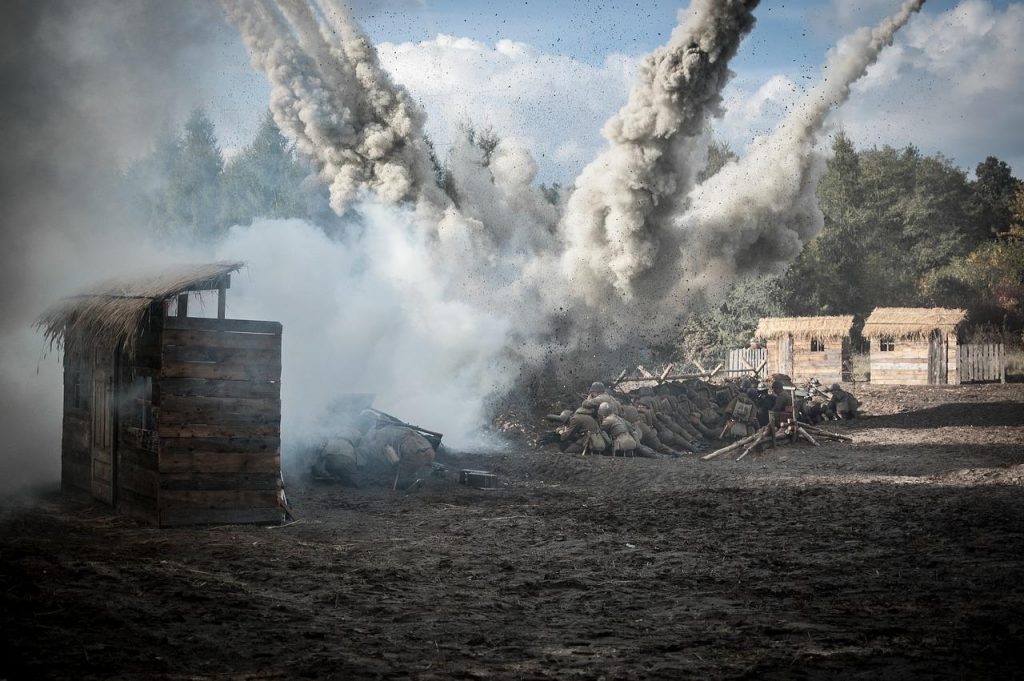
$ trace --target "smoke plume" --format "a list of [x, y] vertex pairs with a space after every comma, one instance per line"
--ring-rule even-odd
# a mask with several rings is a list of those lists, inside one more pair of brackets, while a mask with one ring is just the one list
[[709, 118], [720, 114], [721, 92], [732, 75], [727, 66], [745, 35], [753, 28], [756, 0], [695, 0], [688, 10], [680, 12], [681, 21], [668, 42], [645, 59], [627, 105], [603, 127], [609, 146], [582, 171], [567, 207], [562, 227], [568, 245], [562, 261], [573, 292], [593, 305], [607, 298], [611, 290], [628, 299], [635, 293], [634, 281], [654, 267], [676, 198], [687, 194], [702, 163], [708, 145], [704, 134]]
[[277, 5], [267, 0], [223, 0], [229, 20], [238, 27], [256, 68], [266, 75], [272, 86], [270, 107], [276, 123], [296, 144], [300, 151], [315, 162], [322, 178], [329, 185], [332, 208], [341, 216], [357, 199], [373, 194], [388, 202], [412, 201], [436, 212], [447, 203], [435, 184], [423, 135], [422, 114], [404, 90], [397, 87], [379, 65], [376, 53], [344, 4], [332, 0], [315, 4], [302, 0], [281, 0]]
[[825, 166], [816, 149], [817, 138], [830, 111], [848, 99], [851, 85], [864, 75], [901, 27], [922, 7], [924, 0], [906, 0], [898, 12], [875, 27], [861, 29], [843, 39], [827, 57], [821, 83], [807, 92], [771, 135], [758, 139], [744, 158], [730, 163], [692, 192], [688, 210], [679, 217], [675, 225], [680, 241], [678, 248], [681, 261], [679, 280], [707, 282], [710, 286], [735, 279], [738, 274], [773, 273], [781, 271], [823, 227], [823, 217], [814, 193]]

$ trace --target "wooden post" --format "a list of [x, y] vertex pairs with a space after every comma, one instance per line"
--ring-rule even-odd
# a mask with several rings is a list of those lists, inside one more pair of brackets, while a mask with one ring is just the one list
[[226, 318], [226, 283], [222, 280], [218, 288], [218, 319], [223, 320]]
[[1005, 359], [1004, 346], [1000, 343], [998, 346], [998, 359], [999, 365], [1000, 381], [1002, 384], [1006, 384], [1006, 363]]
[[184, 293], [177, 296], [177, 318], [183, 318], [187, 317], [189, 295], [188, 293]]

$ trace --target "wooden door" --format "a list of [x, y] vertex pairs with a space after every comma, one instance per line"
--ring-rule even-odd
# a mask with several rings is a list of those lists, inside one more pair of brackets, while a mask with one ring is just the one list
[[114, 502], [113, 423], [113, 372], [109, 362], [104, 361], [104, 353], [97, 353], [93, 373], [91, 440], [92, 497], [111, 506]]
[[789, 334], [778, 338], [778, 365], [777, 372], [793, 377], [793, 338]]
[[945, 335], [935, 331], [929, 338], [928, 371], [928, 383], [940, 385], [948, 383], [947, 356], [947, 345]]

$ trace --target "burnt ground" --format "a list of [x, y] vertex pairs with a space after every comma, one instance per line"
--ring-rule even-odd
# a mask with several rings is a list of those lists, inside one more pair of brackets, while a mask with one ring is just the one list
[[926, 388], [865, 387], [858, 391], [872, 416], [836, 427], [856, 437], [855, 444], [781, 448], [744, 459], [659, 461], [580, 457], [529, 451], [456, 460], [453, 467], [485, 467], [501, 475], [502, 489], [480, 492], [440, 479], [411, 494], [293, 484], [290, 493], [301, 522], [278, 528], [229, 526], [157, 531], [111, 515], [100, 506], [50, 495], [5, 507], [0, 515], [0, 678], [132, 679], [453, 678], [995, 678], [1020, 676], [1024, 650], [1024, 384]]

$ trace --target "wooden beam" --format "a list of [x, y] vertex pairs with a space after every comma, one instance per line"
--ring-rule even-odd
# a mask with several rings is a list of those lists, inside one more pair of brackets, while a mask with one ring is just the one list
[[218, 316], [217, 318], [222, 320], [226, 318], [226, 297], [227, 281], [222, 280], [218, 289]]
[[177, 296], [177, 312], [176, 316], [179, 318], [186, 318], [187, 316], [189, 295], [188, 293], [184, 293]]

